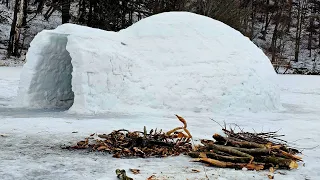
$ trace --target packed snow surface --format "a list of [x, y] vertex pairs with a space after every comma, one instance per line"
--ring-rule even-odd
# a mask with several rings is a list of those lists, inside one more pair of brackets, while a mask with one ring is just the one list
[[[126, 170], [129, 176], [137, 180], [145, 180], [153, 174], [157, 180], [254, 180], [267, 180], [268, 170], [259, 172], [218, 168], [205, 166], [201, 163], [191, 162], [189, 157], [183, 155], [169, 158], [124, 159], [112, 158], [110, 154], [76, 151], [61, 150], [62, 145], [73, 145], [93, 133], [109, 133], [117, 129], [142, 130], [145, 125], [147, 129], [156, 128], [167, 131], [182, 124], [170, 112], [163, 116], [156, 116], [149, 113], [135, 116], [118, 113], [105, 114], [97, 116], [71, 115], [63, 111], [59, 112], [48, 110], [29, 110], [10, 106], [17, 92], [20, 68], [0, 67], [0, 134], [5, 136], [0, 136], [0, 180], [59, 180], [63, 179], [86, 180], [117, 180], [115, 172], [117, 168]], [[281, 75], [277, 75], [277, 81], [280, 85], [281, 101], [284, 107], [283, 111], [251, 113], [247, 112], [224, 115], [220, 113], [178, 113], [188, 121], [188, 128], [193, 136], [196, 145], [201, 138], [211, 139], [214, 133], [222, 134], [221, 129], [211, 118], [219, 122], [236, 123], [245, 130], [258, 132], [279, 130], [279, 134], [285, 134], [284, 139], [289, 141], [291, 145], [303, 150], [303, 162], [299, 163], [299, 168], [291, 171], [275, 170], [275, 180], [320, 180], [320, 149], [319, 145], [320, 133], [319, 129], [320, 123], [319, 119], [320, 115], [320, 89], [319, 76]], [[133, 175], [128, 168], [135, 168], [140, 169], [141, 174]], [[196, 174], [193, 169], [201, 171]]]
[[220, 22], [207, 17], [185, 12], [168, 12], [149, 17], [138, 22], [130, 27], [119, 32], [111, 32], [70, 24], [62, 25], [53, 30], [44, 30], [35, 37], [27, 54], [27, 61], [22, 71], [19, 91], [18, 104], [26, 107], [43, 108], [70, 108], [69, 112], [84, 113], [129, 112], [225, 112], [249, 110], [254, 112], [276, 110], [280, 109], [279, 91], [275, 81], [276, 74], [270, 62], [260, 49], [239, 32]]

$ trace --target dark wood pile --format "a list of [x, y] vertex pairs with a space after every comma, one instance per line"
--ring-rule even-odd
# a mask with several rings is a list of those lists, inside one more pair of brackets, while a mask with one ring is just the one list
[[223, 130], [225, 137], [218, 134], [213, 134], [213, 140], [201, 140], [202, 144], [198, 146], [196, 151], [189, 152], [189, 156], [196, 158], [194, 161], [198, 161], [210, 164], [211, 165], [224, 168], [234, 168], [239, 169], [246, 168], [249, 170], [257, 170], [268, 169], [271, 167], [279, 169], [294, 169], [298, 167], [297, 161], [302, 161], [302, 158], [296, 155], [300, 152], [295, 148], [290, 148], [285, 144], [287, 142], [278, 138], [284, 135], [277, 135], [277, 132], [257, 133], [244, 132], [242, 131], [237, 133], [232, 130], [228, 130], [224, 127]]

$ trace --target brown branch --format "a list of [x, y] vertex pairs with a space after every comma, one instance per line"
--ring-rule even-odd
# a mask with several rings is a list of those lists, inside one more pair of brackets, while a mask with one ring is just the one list
[[275, 166], [277, 165], [282, 168], [293, 169], [297, 168], [298, 167], [298, 163], [297, 165], [296, 161], [289, 159], [287, 159], [279, 157], [271, 156], [267, 156], [269, 157], [260, 157], [262, 158], [257, 157], [255, 160], [258, 162], [270, 163], [271, 164]]
[[251, 155], [244, 152], [238, 150], [233, 147], [229, 146], [225, 146], [213, 144], [210, 143], [206, 145], [208, 146], [208, 147], [215, 150], [224, 152], [235, 155], [242, 157], [247, 157], [251, 159], [250, 162], [250, 164], [253, 160], [255, 158]]
[[243, 147], [248, 148], [266, 148], [266, 146], [262, 144], [254, 143], [256, 142], [240, 141], [236, 141], [228, 138], [222, 137], [222, 136], [218, 134], [214, 134], [213, 137], [216, 141], [221, 142], [226, 144], [229, 143], [233, 146]]
[[[247, 157], [228, 156], [219, 155], [219, 154], [212, 152], [190, 152], [188, 155], [193, 158], [197, 158], [206, 157], [222, 161], [230, 162], [241, 163], [248, 163], [251, 159]], [[204, 154], [205, 156], [201, 155]]]
[[260, 163], [259, 164], [257, 163], [248, 164], [246, 163], [237, 163], [227, 162], [219, 161], [214, 159], [208, 158], [198, 158], [193, 160], [193, 161], [200, 162], [204, 162], [217, 167], [226, 168], [232, 168], [241, 169], [245, 167], [246, 168], [249, 170], [256, 170], [258, 171], [264, 169], [264, 164]]

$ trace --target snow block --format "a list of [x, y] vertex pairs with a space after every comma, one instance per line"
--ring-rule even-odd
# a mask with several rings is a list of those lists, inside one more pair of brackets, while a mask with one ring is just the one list
[[105, 31], [72, 24], [64, 24], [53, 30], [45, 30], [39, 33], [34, 39], [27, 54], [27, 61], [23, 68], [18, 95], [19, 105], [30, 108], [58, 108], [69, 109], [69, 112], [92, 114], [96, 113], [119, 112], [168, 112], [172, 113], [195, 112], [263, 111], [272, 111], [281, 108], [278, 88], [275, 82], [276, 75], [269, 60], [260, 49], [238, 31], [218, 21], [207, 17], [186, 12], [168, 12], [146, 18], [127, 28], [118, 32]]

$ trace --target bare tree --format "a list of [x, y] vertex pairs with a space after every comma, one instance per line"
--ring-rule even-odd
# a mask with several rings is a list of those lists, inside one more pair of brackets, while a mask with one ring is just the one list
[[305, 14], [304, 11], [306, 3], [306, 0], [299, 0], [298, 3], [298, 7], [297, 22], [296, 27], [295, 44], [295, 55], [294, 59], [297, 63], [299, 59], [300, 46], [301, 40], [301, 38], [302, 26]]
[[18, 48], [19, 36], [20, 34], [17, 27], [17, 21], [19, 8], [20, 2], [20, 0], [15, 0], [14, 11], [14, 15], [12, 21], [10, 33], [9, 42], [7, 50], [7, 55], [8, 57], [12, 55], [14, 56], [18, 56]]
[[29, 2], [29, 0], [23, 0], [23, 4], [22, 11], [23, 15], [22, 16], [22, 26], [26, 26], [27, 24], [27, 10]]
[[62, 24], [67, 23], [69, 22], [70, 18], [70, 0], [64, 0], [64, 2], [62, 2]]
[[270, 0], [266, 0], [264, 7], [265, 20], [264, 25], [264, 30], [262, 32], [263, 36], [262, 34], [262, 39], [265, 40], [266, 40], [266, 36], [270, 22], [271, 17], [270, 19], [269, 16], [269, 8]]

